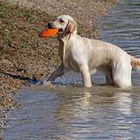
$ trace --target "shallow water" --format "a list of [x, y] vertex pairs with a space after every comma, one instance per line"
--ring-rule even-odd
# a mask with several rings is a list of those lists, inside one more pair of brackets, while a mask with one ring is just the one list
[[[67, 79], [71, 78], [70, 83], [75, 77], [70, 74], [56, 80], [59, 84], [52, 87], [33, 86], [30, 88], [22, 88], [16, 96], [16, 100], [22, 105], [15, 110], [9, 113], [7, 120], [9, 125], [5, 131], [4, 136], [5, 140], [74, 140], [96, 140], [100, 139], [113, 140], [132, 140], [139, 139], [140, 135], [140, 89], [140, 78], [137, 73], [133, 71], [132, 79], [134, 87], [130, 90], [122, 91], [117, 88], [112, 87], [108, 86], [100, 86], [98, 85], [104, 83], [103, 76], [99, 74], [93, 77], [94, 82], [96, 86], [91, 89], [84, 88], [80, 85], [76, 86], [71, 85], [67, 86]], [[139, 47], [140, 43], [140, 0], [123, 0], [120, 5], [116, 6], [116, 8], [111, 11], [109, 15], [101, 20], [101, 39], [118, 45], [132, 55], [139, 57], [140, 55], [140, 51]], [[61, 83], [66, 84], [66, 86], [58, 85]]]
[[140, 130], [140, 106], [139, 99], [140, 101], [139, 88], [134, 89], [129, 91], [119, 91], [118, 89], [110, 87], [101, 87], [97, 87], [92, 89], [91, 90], [77, 87], [63, 87], [54, 88], [46, 87], [46, 89], [39, 87], [33, 90], [29, 89], [21, 89], [20, 94], [17, 95], [16, 99], [20, 102], [21, 106], [20, 108], [10, 114], [8, 118], [9, 120], [9, 128], [6, 130], [5, 135], [6, 140], [27, 140], [31, 139], [36, 140], [49, 140], [54, 139], [59, 140], [73, 140], [112, 139], [134, 139], [140, 136], [139, 132]]

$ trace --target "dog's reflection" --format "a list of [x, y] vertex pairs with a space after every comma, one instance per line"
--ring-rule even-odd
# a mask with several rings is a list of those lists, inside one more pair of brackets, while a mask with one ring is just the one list
[[114, 105], [116, 105], [116, 109], [121, 113], [129, 116], [130, 114], [131, 116], [132, 110], [131, 112], [132, 107], [131, 109], [132, 104], [132, 100], [131, 95], [133, 93], [122, 92], [118, 92], [114, 94], [115, 100], [116, 98]]
[[[131, 116], [132, 112], [132, 102], [131, 93], [127, 92], [117, 92], [113, 93], [110, 91], [107, 92], [107, 90], [102, 90], [102, 93], [95, 93], [96, 91], [83, 90], [85, 91], [83, 92], [79, 88], [79, 92], [78, 90], [73, 93], [69, 93], [60, 98], [60, 100], [58, 108], [56, 112], [55, 113], [55, 118], [57, 119], [58, 125], [62, 124], [61, 125], [66, 133], [65, 137], [68, 139], [68, 138], [73, 137], [86, 137], [86, 133], [88, 132], [88, 136], [91, 137], [94, 135], [110, 135], [110, 133], [112, 133], [111, 135], [120, 135], [120, 138], [123, 139], [126, 137], [126, 134], [130, 136], [130, 131], [131, 127], [135, 127], [133, 125], [129, 125], [132, 123], [130, 119], [128, 124], [126, 118]], [[118, 131], [122, 129], [124, 129], [125, 133], [120, 131]], [[71, 137], [67, 136], [67, 131], [70, 136]]]
[[[131, 94], [133, 93], [125, 92], [121, 92], [121, 91], [113, 93], [109, 92], [108, 93], [94, 94], [94, 92], [87, 91], [85, 90], [84, 92], [78, 91], [75, 93], [70, 93], [66, 94], [59, 98], [62, 98], [59, 104], [59, 106], [56, 114], [62, 114], [59, 116], [63, 116], [65, 119], [65, 114], [71, 114], [72, 116], [74, 115], [81, 114], [81, 116], [85, 116], [85, 113], [88, 112], [93, 111], [93, 115], [96, 111], [96, 109], [101, 109], [101, 107], [111, 108], [112, 106], [112, 109], [118, 111], [118, 113], [124, 114], [127, 115], [131, 115], [131, 109], [132, 101]], [[104, 92], [103, 90], [102, 92]], [[97, 107], [99, 108], [96, 108]]]

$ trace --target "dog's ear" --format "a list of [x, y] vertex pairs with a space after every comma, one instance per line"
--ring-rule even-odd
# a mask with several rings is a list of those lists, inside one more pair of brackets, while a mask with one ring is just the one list
[[76, 29], [77, 31], [77, 24], [74, 20], [70, 20], [67, 25], [66, 29], [65, 30], [66, 33], [73, 33]]

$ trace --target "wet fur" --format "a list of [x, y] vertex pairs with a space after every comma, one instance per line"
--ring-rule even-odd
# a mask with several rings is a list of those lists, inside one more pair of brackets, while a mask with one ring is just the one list
[[54, 71], [48, 79], [48, 81], [52, 81], [56, 79], [59, 75], [60, 76], [64, 74], [64, 68], [69, 69], [78, 72], [80, 72], [83, 79], [83, 83], [85, 87], [92, 87], [91, 76], [92, 72], [97, 70], [102, 71], [105, 75], [107, 84], [111, 84], [124, 89], [131, 87], [132, 83], [131, 82], [131, 76], [132, 66], [138, 69], [139, 72], [140, 64], [140, 60], [133, 57], [128, 54], [120, 48], [118, 46], [99, 40], [84, 38], [77, 34], [77, 25], [73, 18], [67, 15], [62, 15], [57, 18], [57, 20], [51, 23], [53, 29], [54, 28], [61, 29], [61, 33], [58, 33], [59, 49], [59, 55], [61, 59], [62, 62], [58, 69]]

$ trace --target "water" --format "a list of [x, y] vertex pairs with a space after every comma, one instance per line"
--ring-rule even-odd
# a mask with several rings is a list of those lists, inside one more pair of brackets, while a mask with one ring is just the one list
[[139, 89], [135, 88], [134, 90], [126, 91], [119, 91], [118, 89], [110, 87], [97, 87], [90, 90], [74, 87], [60, 88], [62, 87], [55, 88], [51, 88], [47, 87], [46, 89], [35, 89], [37, 90], [22, 89], [18, 95], [17, 99], [22, 106], [14, 112], [10, 113], [9, 120], [9, 127], [5, 133], [5, 138], [8, 140], [57, 140], [75, 140], [110, 139], [132, 139], [136, 138], [140, 136], [139, 132], [140, 128], [140, 105], [139, 100], [140, 98], [139, 93]]
[[[103, 83], [103, 77], [99, 74], [93, 78], [96, 86], [91, 89], [86, 89], [81, 86], [64, 86], [56, 85], [52, 87], [48, 87], [34, 86], [30, 88], [22, 88], [16, 96], [16, 99], [22, 106], [9, 113], [8, 118], [8, 125], [3, 136], [6, 140], [75, 140], [121, 140], [131, 140], [140, 139], [140, 93], [140, 78], [134, 70], [132, 79], [134, 86], [132, 89], [124, 91], [118, 89], [118, 88], [107, 86], [100, 86], [99, 84]], [[140, 0], [124, 0], [117, 7], [110, 12], [109, 16], [105, 17], [101, 22], [101, 38], [106, 41], [111, 42], [121, 47], [129, 53], [137, 57], [140, 57], [140, 48], [139, 50], [140, 42]], [[61, 82], [65, 81], [64, 77], [63, 79], [58, 78], [57, 82]]]
[[106, 41], [111, 42], [119, 46], [125, 50], [129, 53], [137, 57], [139, 57], [140, 55], [140, 48], [139, 50], [140, 44], [140, 1], [138, 0], [132, 0], [134, 1], [128, 0], [122, 0], [121, 3], [123, 3], [119, 5], [111, 11], [110, 12], [109, 16], [106, 17], [102, 22], [100, 26], [101, 26], [101, 38]]

